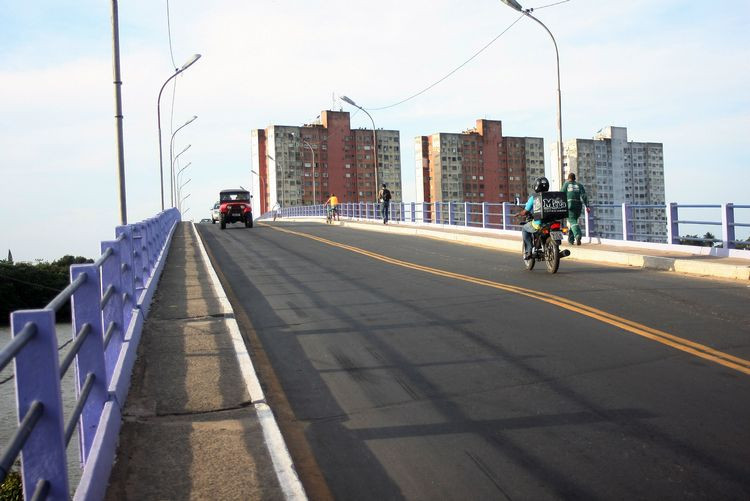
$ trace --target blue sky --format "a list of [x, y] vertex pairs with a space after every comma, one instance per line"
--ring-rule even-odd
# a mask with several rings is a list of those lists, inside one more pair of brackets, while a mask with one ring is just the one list
[[[161, 98], [165, 151], [174, 129], [196, 114], [199, 118], [176, 136], [176, 149], [192, 146], [180, 159], [192, 164], [184, 171], [187, 217], [204, 218], [221, 188], [250, 184], [250, 130], [274, 124], [297, 125], [313, 120], [324, 108], [352, 110], [334, 97], [346, 94], [368, 109], [391, 105], [439, 80], [511, 24], [519, 14], [497, 0], [456, 1], [426, 0], [368, 2], [355, 0], [293, 1], [170, 1], [174, 60], [178, 67], [196, 52], [204, 56], [178, 79], [172, 118], [170, 93]], [[534, 12], [554, 33], [560, 49], [564, 138], [589, 138], [606, 125], [627, 126], [630, 140], [664, 142], [667, 200], [685, 203], [750, 202], [744, 180], [750, 165], [747, 155], [750, 120], [750, 1], [734, 0], [721, 2], [573, 0]], [[82, 0], [69, 3], [0, 1], [0, 256], [11, 250], [17, 260], [54, 259], [65, 254], [97, 256], [99, 241], [112, 238], [118, 215], [109, 2]], [[426, 93], [400, 106], [372, 112], [378, 127], [401, 130], [403, 189], [407, 200], [413, 189], [413, 138], [418, 135], [465, 130], [479, 118], [502, 119], [506, 135], [544, 137], [547, 154], [556, 136], [554, 52], [549, 37], [536, 23], [524, 18], [467, 66]], [[120, 15], [126, 178], [129, 222], [152, 216], [160, 209], [156, 104], [157, 91], [173, 71], [167, 33], [166, 0], [120, 2]], [[366, 116], [352, 113], [353, 126], [371, 127]], [[533, 8], [554, 2], [550, 1], [520, 3]]]

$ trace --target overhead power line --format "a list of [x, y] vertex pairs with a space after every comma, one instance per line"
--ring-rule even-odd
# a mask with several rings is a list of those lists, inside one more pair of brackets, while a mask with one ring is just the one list
[[422, 90], [400, 101], [390, 105], [382, 107], [370, 108], [366, 108], [374, 111], [388, 109], [397, 106], [413, 99], [421, 95], [431, 89], [451, 76], [470, 62], [489, 47], [504, 34], [525, 15], [522, 14], [512, 23], [488, 43], [476, 52], [468, 59], [441, 78]]
[[[465, 66], [488, 48], [503, 35], [508, 31], [519, 21], [525, 16], [522, 14], [499, 34], [488, 43], [476, 52], [469, 58], [444, 76], [424, 89], [404, 99], [393, 104], [387, 106], [371, 108], [365, 108], [369, 110], [375, 111], [387, 109], [400, 105], [413, 99], [423, 94], [448, 78]], [[532, 9], [533, 10], [537, 10], [558, 5], [564, 3], [571, 1], [569, 0], [562, 0], [557, 2]]]

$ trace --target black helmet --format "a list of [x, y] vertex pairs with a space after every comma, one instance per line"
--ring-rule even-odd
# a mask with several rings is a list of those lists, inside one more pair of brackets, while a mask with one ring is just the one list
[[540, 177], [536, 179], [536, 180], [533, 188], [536, 193], [547, 192], [549, 189], [549, 182], [547, 178], [545, 177]]

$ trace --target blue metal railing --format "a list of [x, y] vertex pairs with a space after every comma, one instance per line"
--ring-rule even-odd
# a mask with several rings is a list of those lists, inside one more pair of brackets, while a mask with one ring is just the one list
[[[101, 256], [92, 264], [70, 266], [71, 283], [42, 310], [15, 311], [11, 315], [12, 340], [0, 353], [0, 371], [15, 360], [15, 380], [18, 410], [18, 428], [0, 457], [0, 483], [4, 479], [20, 452], [22, 459], [24, 499], [69, 499], [69, 484], [66, 460], [66, 449], [77, 428], [81, 455], [82, 476], [75, 493], [75, 499], [100, 499], [104, 496], [120, 425], [120, 407], [124, 404], [141, 329], [163, 266], [170, 239], [180, 215], [176, 209], [169, 209], [144, 222], [116, 227], [116, 240], [101, 242]], [[69, 300], [71, 304], [73, 345], [61, 361], [58, 357], [58, 334], [55, 327], [55, 313]], [[64, 421], [60, 379], [74, 363], [77, 401], [70, 415]]]
[[[740, 239], [737, 232], [750, 227], [750, 206], [729, 203], [719, 204], [591, 204], [589, 212], [583, 211], [579, 222], [585, 237], [627, 241], [674, 244], [696, 243], [714, 245], [728, 249], [750, 248], [750, 242]], [[390, 220], [403, 222], [517, 231], [521, 228], [513, 215], [521, 209], [520, 204], [508, 203], [438, 202], [391, 202]], [[353, 220], [381, 219], [380, 203], [341, 203], [339, 207], [341, 217]], [[325, 217], [325, 208], [321, 205], [306, 205], [284, 208], [277, 211], [280, 217]], [[689, 236], [686, 228], [692, 226], [715, 226], [721, 228], [721, 234], [711, 238]], [[694, 220], [692, 213], [712, 211], [714, 215]], [[274, 215], [272, 211], [262, 215], [260, 219], [266, 219]], [[738, 214], [742, 211], [746, 222], [738, 222]], [[718, 219], [709, 219], [718, 215]]]

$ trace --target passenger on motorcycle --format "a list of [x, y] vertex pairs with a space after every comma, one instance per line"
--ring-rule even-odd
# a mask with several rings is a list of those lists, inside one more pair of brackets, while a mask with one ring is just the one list
[[[527, 260], [531, 258], [533, 247], [533, 234], [538, 231], [542, 224], [541, 220], [532, 220], [525, 223], [522, 228], [522, 234], [524, 245], [524, 259]], [[545, 177], [541, 177], [536, 179], [534, 186], [534, 191], [537, 193], [547, 192], [549, 189], [549, 180]], [[534, 198], [532, 194], [526, 203], [524, 209], [517, 215], [521, 216], [525, 216], [532, 213]]]

